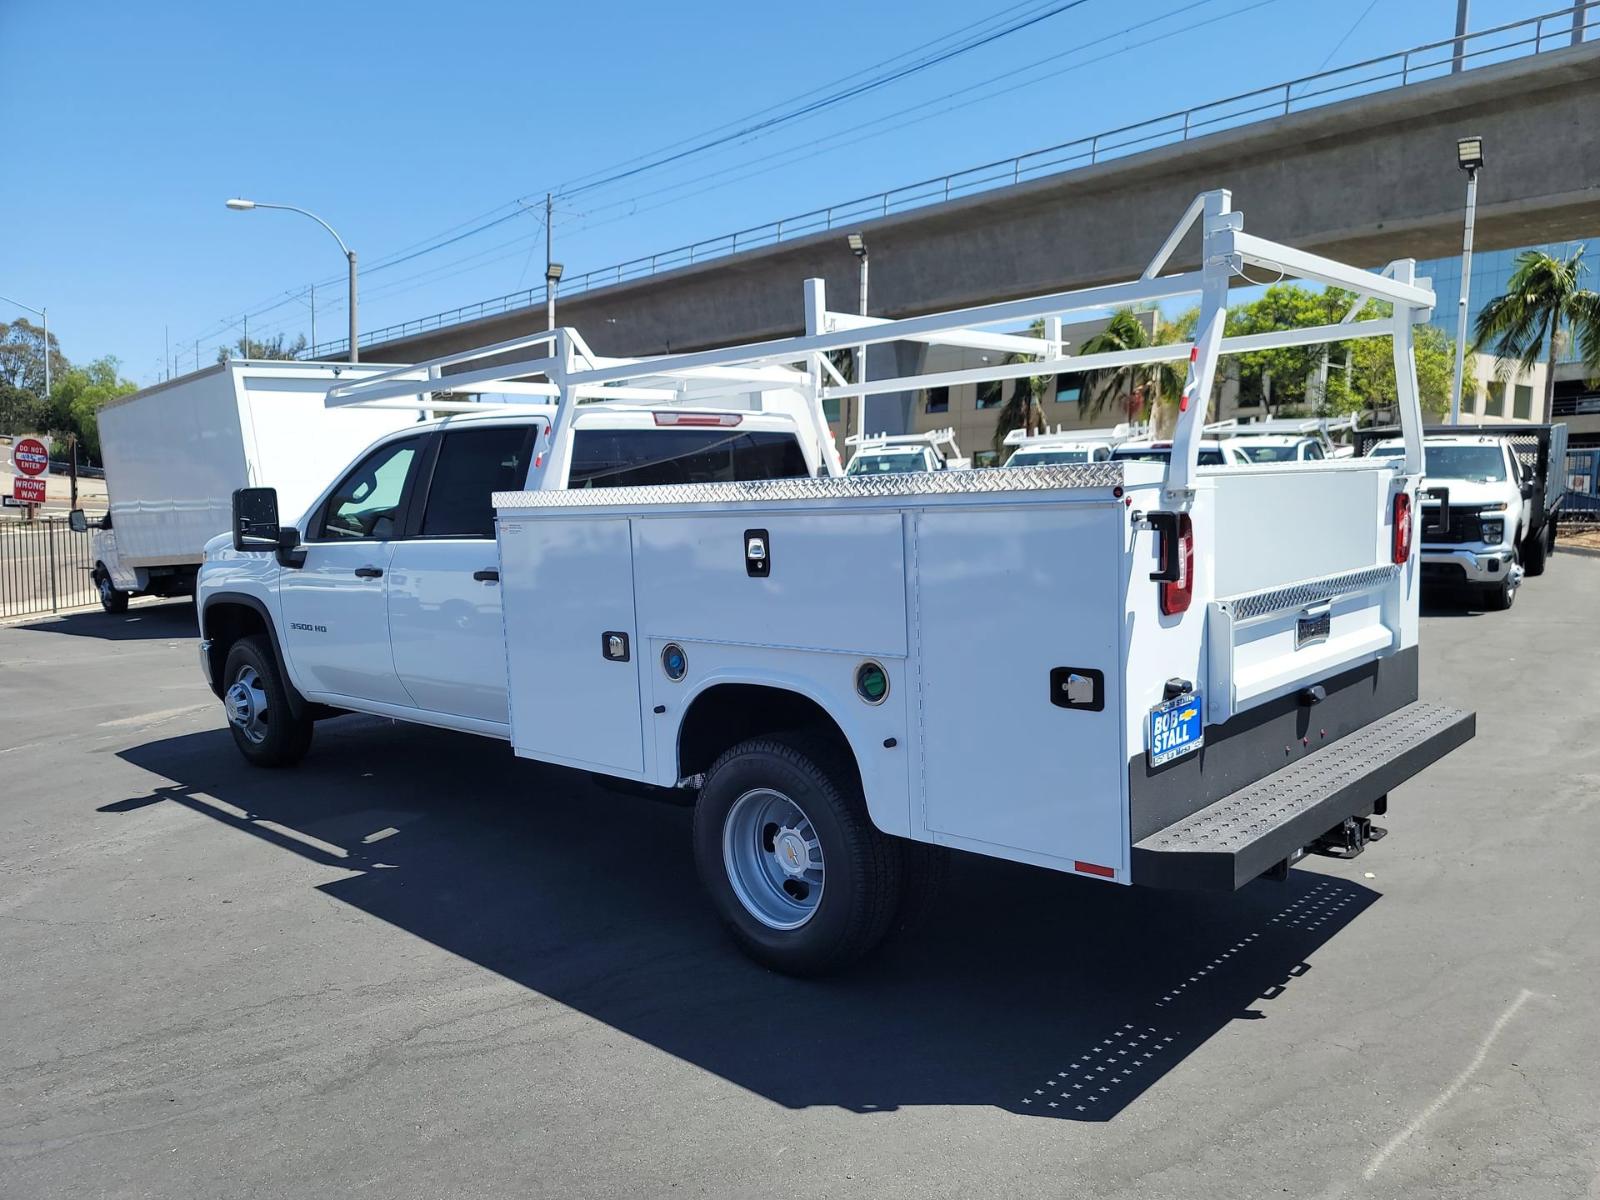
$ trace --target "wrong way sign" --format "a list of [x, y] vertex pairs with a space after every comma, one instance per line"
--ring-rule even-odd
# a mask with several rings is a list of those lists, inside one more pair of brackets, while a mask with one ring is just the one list
[[43, 505], [46, 500], [47, 484], [45, 478], [34, 478], [19, 476], [13, 480], [13, 499], [20, 505]]

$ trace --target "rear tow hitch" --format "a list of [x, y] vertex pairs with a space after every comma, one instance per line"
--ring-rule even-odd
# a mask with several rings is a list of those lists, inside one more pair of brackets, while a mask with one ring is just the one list
[[1342, 859], [1351, 859], [1361, 854], [1369, 843], [1382, 839], [1387, 834], [1387, 830], [1374, 824], [1368, 817], [1351, 816], [1322, 835], [1307, 848], [1312, 853]]

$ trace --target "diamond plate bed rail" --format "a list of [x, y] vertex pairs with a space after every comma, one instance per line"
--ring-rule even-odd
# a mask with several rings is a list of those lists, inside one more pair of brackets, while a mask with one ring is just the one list
[[1059, 464], [1028, 467], [961, 470], [831, 478], [805, 478], [631, 487], [495, 492], [493, 498], [495, 509], [578, 507], [638, 507], [664, 505], [957, 495], [1109, 488], [1123, 485], [1123, 470], [1120, 461], [1085, 464]]
[[1349, 817], [1369, 814], [1379, 798], [1474, 735], [1475, 713], [1418, 700], [1137, 842], [1133, 848], [1133, 882], [1155, 886], [1230, 891], [1242, 886]]

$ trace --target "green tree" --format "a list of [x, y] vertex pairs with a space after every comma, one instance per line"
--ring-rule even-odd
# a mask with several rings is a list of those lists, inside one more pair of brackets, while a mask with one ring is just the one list
[[[1012, 431], [1020, 428], [1031, 434], [1044, 431], [1044, 419], [1041, 401], [1048, 392], [1052, 378], [1049, 374], [1025, 377], [1014, 380], [1012, 394], [998, 412], [992, 448], [998, 453], [1003, 451], [1004, 439]], [[1044, 322], [1040, 318], [1031, 324], [1028, 332], [1031, 337], [1044, 338]], [[1004, 361], [1009, 364], [1031, 361], [1027, 356], [1013, 353], [1006, 355]]]
[[[1173, 361], [1160, 363], [1140, 363], [1090, 372], [1086, 387], [1087, 413], [1098, 413], [1114, 400], [1127, 420], [1149, 417], [1153, 422], [1176, 405], [1187, 377], [1187, 361]], [[1116, 310], [1104, 331], [1085, 340], [1078, 350], [1083, 355], [1138, 349], [1190, 340], [1198, 317], [1197, 309], [1186, 313], [1173, 322], [1165, 322], [1158, 311], [1149, 313], [1149, 326], [1131, 309]]]
[[[1233, 356], [1242, 406], [1262, 405], [1268, 409], [1317, 405], [1316, 385], [1325, 353], [1336, 359], [1333, 349], [1320, 344], [1259, 351]], [[1343, 318], [1355, 296], [1335, 287], [1318, 292], [1297, 284], [1275, 284], [1254, 302], [1230, 309], [1224, 328], [1229, 337], [1333, 323]]]
[[119, 362], [114, 356], [105, 356], [84, 365], [69, 367], [64, 377], [56, 381], [53, 390], [53, 410], [48, 429], [55, 434], [76, 434], [81, 450], [96, 462], [101, 458], [97, 421], [98, 412], [110, 400], [137, 390], [137, 385], [119, 375]]
[[[1389, 337], [1369, 337], [1329, 346], [1330, 365], [1327, 388], [1319, 408], [1328, 415], [1392, 408], [1398, 401], [1392, 342]], [[1418, 380], [1419, 402], [1425, 413], [1436, 416], [1449, 410], [1454, 366], [1454, 340], [1435, 326], [1421, 325], [1414, 328], [1414, 358]], [[1363, 320], [1389, 316], [1389, 306], [1372, 302], [1362, 310]], [[1475, 381], [1468, 379], [1463, 387], [1475, 389]]]
[[265, 341], [241, 338], [234, 345], [218, 348], [217, 362], [226, 362], [233, 358], [256, 360], [296, 360], [307, 348], [307, 338], [301, 333], [293, 343], [287, 343], [287, 335], [279, 333], [273, 339]]
[[1579, 286], [1586, 271], [1582, 247], [1564, 259], [1534, 249], [1519, 254], [1505, 293], [1486, 304], [1476, 320], [1474, 350], [1489, 346], [1501, 361], [1500, 375], [1508, 375], [1513, 362], [1522, 370], [1532, 369], [1543, 353], [1547, 366], [1545, 413], [1552, 411], [1556, 359], [1563, 346], [1574, 342], [1590, 377], [1600, 376], [1600, 295]]
[[[45, 394], [45, 341], [43, 328], [24, 319], [12, 323], [0, 322], [0, 432], [32, 432], [42, 428], [48, 413], [49, 399]], [[58, 339], [52, 334], [49, 339], [50, 372], [55, 383], [60, 380], [68, 368], [67, 360], [60, 350]]]

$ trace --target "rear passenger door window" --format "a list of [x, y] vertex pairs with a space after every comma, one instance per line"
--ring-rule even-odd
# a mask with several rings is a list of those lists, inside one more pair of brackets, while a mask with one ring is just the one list
[[520, 490], [525, 483], [535, 426], [531, 424], [454, 430], [444, 433], [433, 471], [418, 536], [432, 538], [451, 537], [492, 539], [494, 535], [494, 513], [492, 499], [494, 492]]

